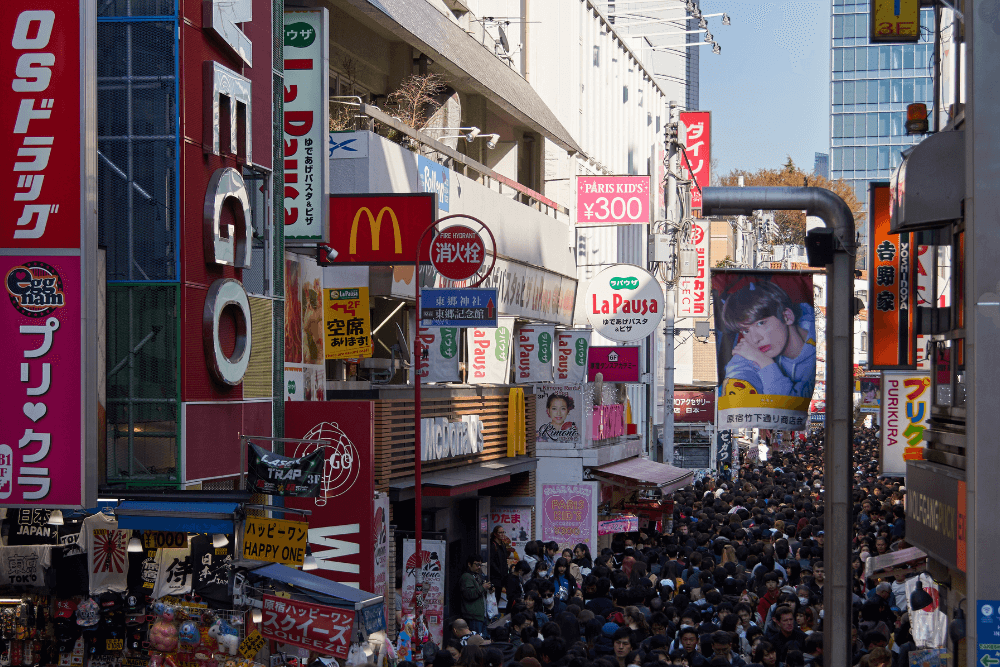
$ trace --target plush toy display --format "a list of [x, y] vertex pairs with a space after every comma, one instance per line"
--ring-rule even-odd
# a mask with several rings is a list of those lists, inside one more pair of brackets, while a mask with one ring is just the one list
[[159, 651], [169, 652], [177, 650], [178, 644], [178, 629], [174, 622], [174, 608], [158, 602], [154, 607], [154, 611], [157, 615], [157, 619], [149, 630], [149, 641], [153, 648]]
[[213, 624], [209, 630], [209, 636], [216, 640], [219, 652], [225, 654], [232, 656], [236, 656], [240, 642], [238, 630], [223, 619], [219, 619]]
[[191, 652], [200, 644], [201, 638], [200, 632], [197, 624], [191, 620], [181, 622], [178, 633], [180, 648], [181, 652]]

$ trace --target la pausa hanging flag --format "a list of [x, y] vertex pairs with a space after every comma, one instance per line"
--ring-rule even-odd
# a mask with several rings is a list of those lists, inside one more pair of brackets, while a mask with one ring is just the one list
[[269, 495], [303, 497], [318, 497], [325, 459], [325, 448], [321, 448], [310, 454], [297, 458], [292, 458], [279, 455], [248, 442], [248, 490]]

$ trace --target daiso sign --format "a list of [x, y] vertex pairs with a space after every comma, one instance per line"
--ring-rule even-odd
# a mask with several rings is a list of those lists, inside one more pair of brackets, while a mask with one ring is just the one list
[[585, 309], [588, 319], [596, 332], [613, 341], [626, 342], [640, 340], [653, 332], [662, 318], [664, 301], [662, 289], [654, 276], [639, 267], [631, 265], [615, 265], [602, 270], [592, 281], [585, 299]]

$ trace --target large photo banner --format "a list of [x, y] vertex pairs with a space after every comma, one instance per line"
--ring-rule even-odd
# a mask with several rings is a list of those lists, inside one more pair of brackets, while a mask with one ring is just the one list
[[536, 406], [536, 442], [555, 442], [579, 445], [584, 437], [583, 428], [583, 385], [562, 385], [540, 384], [534, 387]]
[[816, 363], [816, 339], [812, 276], [807, 274], [735, 271], [713, 271], [712, 279], [719, 384], [718, 391], [718, 426], [725, 429], [758, 427], [785, 430], [801, 430], [807, 427], [809, 403], [814, 390]]
[[[446, 558], [445, 541], [422, 539], [422, 582], [424, 597], [424, 618], [433, 641], [441, 645], [443, 638], [444, 604], [444, 565]], [[415, 616], [414, 601], [417, 563], [415, 541], [410, 539], [403, 539], [403, 561], [402, 612], [404, 616]]]

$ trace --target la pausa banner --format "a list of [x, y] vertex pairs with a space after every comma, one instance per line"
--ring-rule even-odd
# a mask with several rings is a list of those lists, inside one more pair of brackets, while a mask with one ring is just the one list
[[807, 427], [810, 401], [814, 391], [816, 363], [816, 339], [812, 276], [808, 274], [769, 272], [713, 271], [712, 277], [718, 372], [721, 379], [718, 389], [718, 427], [723, 428], [758, 427], [785, 430], [802, 430]]

